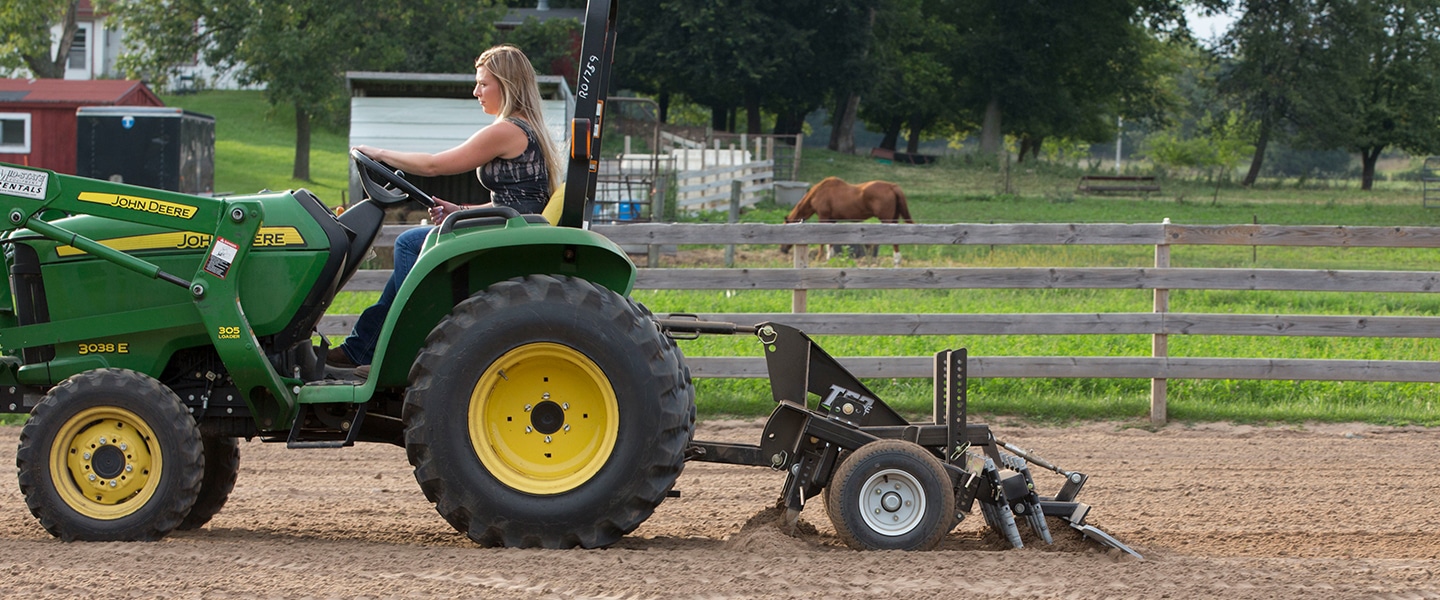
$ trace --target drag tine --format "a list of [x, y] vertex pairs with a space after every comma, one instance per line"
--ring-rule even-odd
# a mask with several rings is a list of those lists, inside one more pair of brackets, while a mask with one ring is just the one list
[[1009, 505], [1005, 503], [1001, 503], [997, 507], [1001, 523], [1003, 528], [1002, 530], [1005, 536], [1015, 549], [1020, 549], [1024, 547], [1013, 513]]
[[1028, 512], [1027, 517], [1030, 525], [1037, 535], [1047, 544], [1054, 544], [1053, 539], [1045, 516], [1037, 505], [1027, 503]]
[[979, 502], [982, 514], [987, 526], [997, 532], [1002, 531], [1002, 526], [999, 520], [999, 516], [993, 504], [986, 500], [980, 500]]
[[[991, 458], [985, 457], [985, 474], [995, 483], [994, 488], [1000, 497], [992, 508], [996, 515], [997, 526], [992, 525], [997, 531], [1001, 532], [1014, 548], [1019, 549], [1024, 547], [1020, 535], [1013, 512], [1003, 490], [998, 484], [999, 479], [997, 466]], [[981, 500], [982, 508], [989, 499]]]

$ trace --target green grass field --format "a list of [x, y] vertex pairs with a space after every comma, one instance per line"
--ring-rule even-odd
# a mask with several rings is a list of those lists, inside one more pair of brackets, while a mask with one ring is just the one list
[[326, 127], [312, 120], [311, 181], [292, 180], [295, 151], [295, 120], [293, 108], [289, 106], [270, 106], [259, 91], [204, 91], [193, 95], [160, 97], [167, 104], [216, 117], [215, 190], [217, 194], [249, 194], [263, 189], [280, 190], [304, 187], [309, 189], [328, 204], [338, 205], [348, 184], [348, 132]]
[[[950, 156], [927, 166], [883, 164], [868, 158], [806, 148], [800, 179], [812, 182], [834, 174], [854, 183], [878, 178], [898, 182], [906, 190], [914, 214], [921, 223], [1083, 222], [1233, 224], [1438, 226], [1440, 211], [1422, 208], [1417, 182], [1380, 181], [1373, 192], [1360, 191], [1357, 180], [1299, 187], [1295, 182], [1264, 181], [1254, 189], [1175, 179], [1162, 179], [1163, 192], [1146, 198], [1079, 196], [1074, 192], [1080, 169], [1048, 164], [1011, 165], [1008, 171]], [[1181, 421], [1298, 422], [1311, 421], [1440, 424], [1434, 404], [1437, 387], [1429, 384], [1227, 381], [1170, 381], [1170, 416]], [[269, 108], [258, 92], [207, 92], [192, 96], [166, 97], [166, 103], [217, 116], [216, 190], [244, 192], [307, 186], [330, 204], [339, 203], [346, 172], [346, 132], [317, 130], [313, 138], [312, 182], [289, 180], [293, 155], [293, 116], [287, 107]], [[809, 301], [811, 312], [1125, 312], [1150, 310], [1149, 291], [1096, 290], [897, 291], [811, 291]], [[974, 410], [983, 415], [1050, 422], [1095, 419], [1137, 420], [1148, 415], [1148, 380], [972, 380], [970, 399]], [[1149, 336], [828, 337], [819, 339], [835, 355], [925, 355], [942, 348], [965, 346], [975, 355], [1149, 355]], [[1172, 311], [1234, 313], [1433, 315], [1440, 313], [1440, 301], [1428, 295], [1200, 292], [1174, 292], [1171, 298]], [[1170, 337], [1172, 356], [1411, 359], [1440, 361], [1440, 343], [1411, 339]], [[1440, 270], [1440, 257], [1428, 250], [1180, 247], [1172, 253], [1173, 266]], [[910, 247], [904, 248], [907, 265], [1023, 266], [1142, 266], [1154, 263], [1150, 247]], [[753, 312], [789, 310], [788, 292], [701, 292], [639, 291], [634, 296], [656, 312]], [[759, 416], [772, 407], [762, 381], [706, 380], [698, 382], [701, 414]], [[866, 381], [885, 399], [915, 414], [928, 410], [929, 382], [917, 380]], [[681, 343], [689, 355], [757, 355], [754, 343], [744, 338], [709, 338]], [[373, 294], [345, 294], [330, 312], [356, 314], [373, 300]], [[784, 266], [789, 261], [770, 248], [754, 248], [752, 266]], [[780, 222], [784, 211], [765, 205], [744, 215], [745, 221]]]

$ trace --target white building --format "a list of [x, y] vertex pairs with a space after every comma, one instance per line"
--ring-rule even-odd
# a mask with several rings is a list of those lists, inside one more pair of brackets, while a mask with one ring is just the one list
[[[97, 15], [90, 0], [80, 0], [77, 10], [77, 30], [67, 61], [64, 80], [124, 79], [124, 74], [118, 71], [116, 64], [123, 51], [124, 31], [106, 26], [103, 15]], [[173, 79], [169, 90], [156, 91], [173, 91], [186, 88], [193, 89], [197, 85], [211, 89], [240, 89], [244, 88], [235, 79], [233, 72], [220, 72], [208, 65], [197, 62], [179, 67], [179, 76]], [[52, 27], [51, 57], [57, 52], [63, 28], [59, 23]]]

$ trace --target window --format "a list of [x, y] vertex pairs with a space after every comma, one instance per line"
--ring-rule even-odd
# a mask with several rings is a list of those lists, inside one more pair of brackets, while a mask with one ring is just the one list
[[87, 68], [87, 38], [88, 28], [82, 26], [77, 28], [68, 57], [68, 69], [83, 70]]
[[30, 141], [31, 137], [30, 126], [31, 115], [27, 113], [0, 113], [0, 153], [15, 154], [30, 154], [31, 146]]

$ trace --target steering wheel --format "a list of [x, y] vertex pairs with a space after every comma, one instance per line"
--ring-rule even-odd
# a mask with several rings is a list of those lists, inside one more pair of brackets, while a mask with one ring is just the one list
[[[353, 148], [349, 151], [351, 158], [360, 166], [359, 173], [367, 190], [373, 193], [376, 188], [384, 189], [374, 184], [367, 172], [377, 175], [385, 182], [399, 188], [408, 197], [415, 200], [427, 208], [432, 208], [437, 205], [434, 199], [429, 195], [404, 178], [399, 170], [394, 171]], [[404, 196], [398, 196], [393, 194], [389, 194], [395, 201], [403, 200]]]

